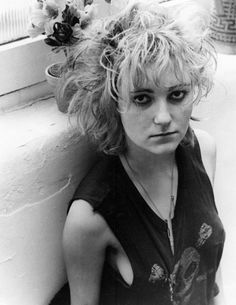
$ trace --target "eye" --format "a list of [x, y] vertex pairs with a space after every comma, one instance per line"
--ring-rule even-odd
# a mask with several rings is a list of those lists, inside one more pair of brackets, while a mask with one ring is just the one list
[[145, 94], [141, 94], [137, 95], [133, 97], [133, 101], [136, 105], [140, 106], [144, 106], [149, 104], [151, 101], [151, 97], [149, 95]]
[[169, 96], [169, 98], [173, 101], [178, 101], [176, 102], [180, 101], [179, 102], [181, 101], [187, 96], [188, 92], [189, 91], [183, 90], [176, 90], [172, 92], [171, 93]]

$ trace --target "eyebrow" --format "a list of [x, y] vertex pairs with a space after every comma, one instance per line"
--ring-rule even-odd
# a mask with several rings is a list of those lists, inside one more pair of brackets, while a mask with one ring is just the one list
[[[188, 83], [182, 83], [184, 84], [180, 84], [173, 86], [172, 86], [168, 88], [167, 87], [168, 92], [183, 88], [188, 87], [189, 87], [192, 85]], [[132, 91], [131, 90], [131, 94], [144, 92], [153, 93], [153, 90], [148, 88], [139, 88], [137, 89], [136, 89]]]
[[144, 88], [138, 88], [140, 89], [136, 89], [130, 92], [133, 94], [135, 93], [146, 92], [151, 93], [154, 91], [152, 89]]
[[168, 91], [172, 91], [178, 89], [184, 88], [187, 87], [191, 87], [191, 84], [187, 83], [182, 83], [184, 84], [179, 84], [168, 88]]

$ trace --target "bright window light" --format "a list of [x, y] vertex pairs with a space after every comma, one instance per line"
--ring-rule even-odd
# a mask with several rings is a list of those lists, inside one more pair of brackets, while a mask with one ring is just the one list
[[0, 0], [0, 44], [4, 44], [9, 42], [23, 38], [28, 36], [27, 30], [27, 26], [29, 21], [30, 6], [33, 0]]

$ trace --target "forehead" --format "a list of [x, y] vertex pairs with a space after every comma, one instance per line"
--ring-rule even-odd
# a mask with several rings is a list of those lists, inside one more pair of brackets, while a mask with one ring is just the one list
[[155, 87], [163, 89], [167, 89], [172, 87], [179, 86], [187, 84], [190, 85], [191, 81], [190, 76], [186, 73], [177, 70], [174, 65], [170, 65], [166, 67], [164, 68], [166, 69], [159, 69], [155, 65], [152, 65], [144, 66], [142, 70], [138, 72], [134, 78], [131, 83], [131, 87], [133, 87], [133, 89], [139, 88], [140, 86], [145, 87]]

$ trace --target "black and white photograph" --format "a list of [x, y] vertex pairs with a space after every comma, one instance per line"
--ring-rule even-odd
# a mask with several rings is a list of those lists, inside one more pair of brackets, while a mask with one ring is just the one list
[[236, 131], [236, 0], [0, 0], [0, 231], [0, 305], [236, 305], [236, 292]]

